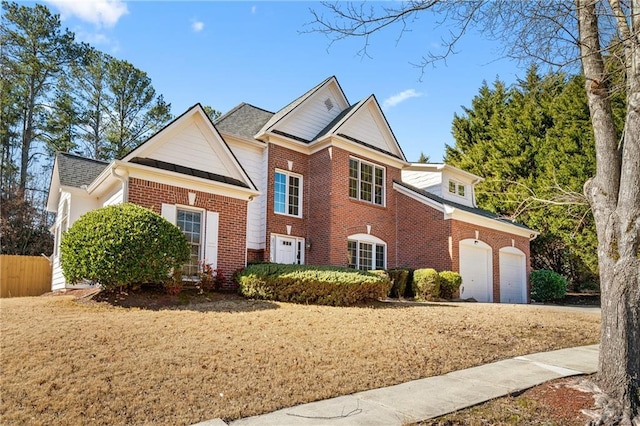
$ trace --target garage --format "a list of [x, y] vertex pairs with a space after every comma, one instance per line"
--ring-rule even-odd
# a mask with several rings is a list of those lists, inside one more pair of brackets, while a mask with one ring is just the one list
[[505, 247], [499, 250], [500, 291], [500, 303], [527, 303], [526, 266], [526, 255], [520, 250], [513, 247]]
[[493, 281], [492, 272], [492, 250], [489, 245], [479, 240], [469, 239], [459, 241], [459, 256], [460, 266], [459, 270], [463, 281], [460, 290], [460, 297], [464, 299], [473, 298], [479, 302], [492, 302], [493, 298], [492, 285]]

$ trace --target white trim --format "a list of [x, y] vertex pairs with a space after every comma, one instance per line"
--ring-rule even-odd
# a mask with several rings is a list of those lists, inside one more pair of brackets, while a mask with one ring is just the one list
[[[303, 196], [304, 182], [303, 175], [289, 171], [277, 168], [275, 168], [273, 174], [274, 178], [273, 191], [273, 206], [272, 206], [274, 214], [298, 218], [303, 218]], [[275, 176], [279, 173], [285, 175], [286, 177], [285, 208], [286, 212], [277, 212], [275, 208], [276, 197], [276, 193], [275, 188], [276, 183]], [[299, 182], [298, 207], [298, 215], [288, 213], [289, 209], [289, 177], [299, 178]]]
[[295, 241], [294, 254], [295, 259], [300, 261], [293, 264], [305, 264], [305, 238], [303, 237], [274, 233], [270, 233], [270, 244], [269, 257], [270, 262], [277, 263], [275, 247], [276, 248], [278, 239]]
[[[386, 167], [351, 155], [349, 157], [349, 183], [351, 179], [350, 172], [350, 163], [352, 159], [358, 163], [357, 197], [351, 197], [350, 192], [348, 195], [348, 199], [369, 203], [375, 206], [386, 207], [387, 193], [386, 180], [387, 172]], [[371, 201], [365, 200], [361, 198], [361, 183], [362, 165], [363, 163], [372, 167], [373, 169], [371, 186]], [[376, 168], [381, 169], [383, 174], [382, 179], [382, 203], [379, 204], [375, 202], [376, 174]]]
[[398, 183], [394, 182], [393, 185], [393, 189], [401, 193], [406, 196], [424, 204], [439, 211], [444, 213], [445, 210], [443, 204], [437, 202], [429, 198], [415, 192], [409, 189]]
[[482, 177], [466, 171], [447, 164], [441, 163], [410, 163], [404, 170], [420, 171], [443, 172], [443, 171], [463, 176], [466, 178], [471, 180], [473, 185], [480, 182], [486, 180]]
[[[355, 263], [354, 268], [360, 270], [360, 244], [367, 244], [372, 246], [371, 258], [372, 270], [382, 269], [386, 269], [388, 256], [388, 246], [385, 241], [377, 237], [367, 234], [351, 234], [347, 239], [347, 249], [350, 242], [356, 243]], [[376, 263], [377, 249], [378, 245], [384, 247], [384, 254], [383, 265], [379, 265]]]
[[511, 224], [460, 209], [449, 205], [445, 203], [440, 203], [407, 188], [400, 184], [394, 182], [393, 187], [395, 190], [415, 200], [444, 213], [444, 220], [452, 219], [471, 224], [528, 238], [530, 240], [534, 239], [540, 232], [523, 228], [514, 224]]

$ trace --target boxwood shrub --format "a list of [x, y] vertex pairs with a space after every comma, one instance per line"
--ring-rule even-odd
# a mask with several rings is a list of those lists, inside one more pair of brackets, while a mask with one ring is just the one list
[[405, 296], [407, 292], [407, 286], [411, 274], [411, 270], [407, 268], [394, 268], [387, 271], [392, 282], [392, 286], [389, 293], [390, 297], [400, 298]]
[[62, 237], [60, 262], [67, 282], [75, 283], [83, 279], [94, 281], [107, 290], [113, 290], [133, 284], [148, 283], [165, 283], [173, 271], [178, 270], [189, 258], [190, 253], [185, 237], [180, 229], [152, 211], [130, 203], [126, 203], [102, 208], [88, 212], [77, 220]]
[[437, 300], [440, 295], [440, 277], [437, 271], [431, 268], [425, 268], [421, 269], [415, 269], [413, 276], [413, 281], [414, 293], [417, 298], [425, 300]]
[[531, 298], [538, 302], [545, 302], [566, 297], [567, 280], [559, 274], [550, 270], [537, 270], [532, 272], [530, 277], [531, 285]]
[[389, 279], [381, 274], [377, 275], [372, 273], [345, 268], [325, 266], [271, 264], [255, 264], [248, 266], [238, 274], [238, 280], [239, 292], [246, 297], [296, 303], [341, 306], [346, 306], [369, 300], [378, 300], [386, 297], [391, 286]]
[[450, 271], [439, 271], [440, 289], [439, 293], [440, 297], [446, 299], [451, 299], [455, 297], [458, 293], [459, 288], [462, 282], [462, 278], [460, 274], [456, 272]]

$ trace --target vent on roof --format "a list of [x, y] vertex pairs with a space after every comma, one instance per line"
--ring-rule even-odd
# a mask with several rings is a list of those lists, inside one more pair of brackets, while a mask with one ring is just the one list
[[324, 103], [327, 109], [327, 111], [330, 111], [333, 107], [334, 106], [330, 98], [326, 98], [326, 101], [325, 99]]

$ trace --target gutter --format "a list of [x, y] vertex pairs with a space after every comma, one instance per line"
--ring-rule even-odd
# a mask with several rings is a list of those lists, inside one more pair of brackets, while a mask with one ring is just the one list
[[123, 176], [117, 173], [116, 172], [117, 166], [116, 166], [111, 169], [111, 173], [113, 177], [114, 177], [122, 182], [123, 194], [123, 203], [129, 202], [128, 201], [128, 181], [129, 173], [125, 168]]

